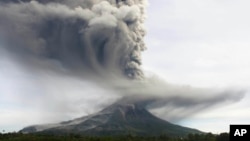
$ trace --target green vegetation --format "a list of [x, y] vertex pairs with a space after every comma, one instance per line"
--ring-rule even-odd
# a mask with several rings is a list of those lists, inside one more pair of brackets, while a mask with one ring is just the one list
[[177, 137], [171, 137], [166, 135], [154, 136], [148, 136], [150, 137], [142, 136], [135, 136], [131, 135], [121, 136], [83, 136], [71, 134], [63, 136], [48, 135], [42, 134], [32, 134], [12, 133], [0, 134], [0, 141], [229, 141], [229, 134], [227, 133], [222, 133], [218, 135], [213, 134], [209, 133], [205, 134], [190, 134], [187, 136], [183, 138]]

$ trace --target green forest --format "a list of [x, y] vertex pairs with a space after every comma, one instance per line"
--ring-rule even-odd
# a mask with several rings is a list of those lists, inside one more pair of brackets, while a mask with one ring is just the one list
[[227, 133], [222, 133], [217, 135], [215, 134], [210, 133], [202, 134], [190, 134], [184, 138], [180, 137], [171, 137], [167, 135], [153, 136], [146, 137], [144, 136], [135, 136], [131, 135], [121, 136], [84, 136], [71, 134], [63, 136], [48, 135], [40, 134], [31, 134], [13, 133], [9, 133], [1, 134], [0, 132], [0, 141], [229, 141], [229, 134]]

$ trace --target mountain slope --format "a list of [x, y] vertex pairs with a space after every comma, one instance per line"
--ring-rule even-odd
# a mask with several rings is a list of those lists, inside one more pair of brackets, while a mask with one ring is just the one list
[[69, 121], [63, 122], [57, 124], [53, 124], [33, 126], [27, 127], [21, 130], [21, 132], [26, 133], [31, 133], [38, 132], [54, 134], [63, 134], [70, 133], [88, 135], [123, 135], [128, 134], [153, 136], [154, 135], [166, 134], [172, 136], [184, 136], [191, 133], [203, 133], [199, 131], [194, 129], [193, 129], [176, 125], [158, 118], [153, 115], [146, 109], [135, 104], [120, 104], [116, 103], [95, 114], [88, 116]]

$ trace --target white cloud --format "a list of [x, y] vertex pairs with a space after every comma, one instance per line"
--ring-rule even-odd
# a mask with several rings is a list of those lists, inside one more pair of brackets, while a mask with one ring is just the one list
[[0, 133], [3, 129], [7, 132], [17, 131], [27, 126], [34, 124], [39, 124], [59, 122], [61, 121], [68, 120], [96, 112], [104, 106], [108, 105], [116, 100], [120, 96], [112, 94], [114, 93], [110, 90], [106, 90], [94, 83], [89, 82], [77, 77], [66, 75], [60, 75], [57, 73], [52, 71], [38, 70], [29, 70], [24, 64], [20, 65], [16, 59], [1, 48], [0, 49], [0, 116]]
[[[249, 54], [250, 22], [248, 15], [250, 11], [249, 6], [250, 2], [246, 0], [232, 1], [234, 0], [212, 0], [206, 1], [192, 0], [188, 1], [184, 0], [168, 0], [164, 1], [151, 1], [148, 11], [148, 17], [146, 26], [148, 30], [148, 34], [146, 40], [148, 51], [144, 53], [143, 63], [143, 67], [147, 70], [154, 72], [165, 78], [166, 81], [174, 83], [203, 87], [223, 87], [248, 88], [250, 83], [250, 58]], [[190, 118], [181, 122], [182, 124], [212, 132], [218, 132], [227, 131], [228, 125], [231, 122], [249, 123], [249, 116], [247, 107], [249, 107], [249, 98], [245, 98], [245, 100], [233, 106], [220, 107], [202, 112], [198, 115]], [[229, 111], [222, 115], [220, 111]]]
[[[220, 84], [227, 77], [236, 79], [235, 83], [239, 83], [240, 79], [245, 77], [249, 78], [250, 76], [246, 76], [246, 72], [250, 69], [250, 59], [248, 52], [250, 51], [248, 42], [250, 29], [249, 26], [250, 20], [246, 17], [249, 10], [246, 5], [250, 2], [246, 1], [217, 1], [213, 0], [204, 2], [204, 1], [191, 0], [193, 1], [177, 0], [175, 1], [170, 0], [166, 1], [157, 1], [151, 2], [148, 13], [149, 13], [147, 24], [148, 31], [148, 35], [146, 39], [148, 48], [148, 52], [144, 52], [144, 67], [156, 71], [168, 77], [180, 76], [185, 76], [192, 75], [192, 77], [184, 77], [183, 80], [171, 80], [181, 83], [187, 79], [192, 79], [197, 76], [206, 78], [207, 74], [214, 74], [215, 80], [221, 81]], [[214, 81], [205, 80], [208, 86], [213, 86]], [[221, 78], [218, 75], [225, 75], [226, 72], [228, 76]], [[199, 82], [190, 82], [194, 85], [199, 85]], [[246, 81], [244, 85], [248, 85], [250, 81]], [[230, 81], [229, 85], [233, 85]]]

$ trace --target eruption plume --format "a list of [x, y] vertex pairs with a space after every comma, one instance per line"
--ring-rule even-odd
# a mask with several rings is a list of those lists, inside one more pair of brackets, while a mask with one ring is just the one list
[[[173, 85], [163, 82], [158, 79], [146, 77], [141, 68], [141, 53], [146, 47], [143, 39], [146, 33], [143, 25], [145, 18], [145, 8], [147, 4], [147, 0], [0, 0], [0, 64], [6, 64], [7, 71], [0, 70], [0, 82], [7, 86], [0, 87], [0, 96], [7, 97], [8, 93], [14, 86], [17, 88], [13, 97], [18, 97], [18, 102], [25, 103], [31, 107], [35, 104], [42, 103], [46, 110], [51, 109], [51, 105], [55, 105], [55, 111], [69, 111], [82, 114], [82, 111], [77, 111], [76, 109], [84, 110], [83, 105], [89, 109], [94, 104], [104, 105], [108, 105], [116, 100], [121, 99], [120, 102], [131, 103], [136, 103], [148, 108], [158, 108], [166, 105], [171, 108], [166, 109], [172, 119], [181, 119], [205, 108], [225, 102], [234, 102], [240, 100], [245, 92], [241, 91], [220, 90], [208, 89], [199, 89], [190, 87], [178, 86]], [[172, 109], [178, 109], [184, 115], [170, 115]], [[37, 99], [33, 99], [34, 103], [29, 104], [27, 97], [35, 97], [33, 93], [38, 93]], [[95, 93], [101, 93], [101, 97], [97, 96], [89, 102], [88, 96]], [[96, 101], [104, 101], [105, 99], [109, 102], [99, 103]], [[13, 83], [5, 83], [13, 79]], [[24, 87], [16, 87], [20, 85], [27, 85]], [[116, 97], [111, 100], [107, 97]], [[101, 90], [105, 91], [102, 96]], [[5, 90], [10, 87], [11, 89]]]
[[25, 55], [31, 55], [47, 59], [55, 59], [64, 65], [69, 68], [83, 68], [84, 71], [93, 72], [97, 74], [106, 75], [112, 74], [119, 75], [124, 75], [129, 78], [134, 79], [143, 79], [143, 73], [140, 67], [141, 63], [141, 51], [146, 49], [143, 39], [145, 32], [143, 24], [145, 18], [144, 14], [145, 0], [125, 0], [127, 1], [111, 0], [107, 1], [101, 0], [89, 1], [91, 0], [76, 0], [71, 3], [71, 1], [41, 1], [36, 1], [13, 3], [2, 3], [0, 13], [0, 34], [8, 45], [7, 46], [13, 50], [20, 52], [29, 52]]

